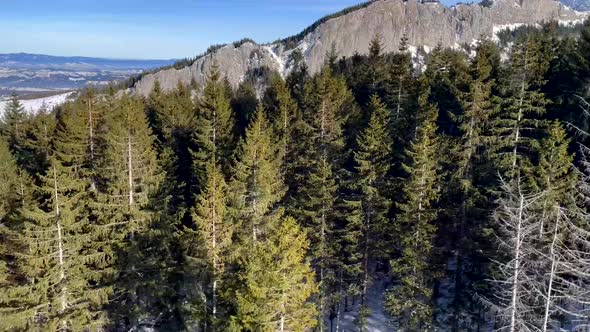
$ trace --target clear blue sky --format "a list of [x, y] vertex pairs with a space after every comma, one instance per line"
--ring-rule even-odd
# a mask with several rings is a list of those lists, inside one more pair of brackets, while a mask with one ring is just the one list
[[[188, 57], [204, 51], [210, 44], [231, 42], [248, 36], [259, 42], [266, 42], [295, 34], [321, 17], [357, 3], [362, 0], [0, 0], [0, 53], [23, 52], [57, 55], [75, 55], [124, 58], [163, 59]], [[442, 0], [447, 5], [455, 4], [456, 0]]]

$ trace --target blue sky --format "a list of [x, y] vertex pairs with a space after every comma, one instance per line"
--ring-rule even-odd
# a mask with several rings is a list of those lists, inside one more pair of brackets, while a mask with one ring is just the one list
[[[259, 42], [266, 42], [295, 34], [321, 17], [360, 2], [359, 0], [70, 0], [2, 0], [0, 6], [0, 53], [22, 52], [58, 55], [74, 55], [121, 58], [164, 59], [192, 56], [203, 51], [211, 44], [231, 42], [248, 36]], [[456, 0], [442, 0], [447, 5], [455, 4]]]

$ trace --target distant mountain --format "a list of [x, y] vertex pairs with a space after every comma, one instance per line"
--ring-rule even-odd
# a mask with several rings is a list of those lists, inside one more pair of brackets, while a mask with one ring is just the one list
[[561, 0], [562, 3], [569, 7], [578, 11], [590, 11], [590, 0]]
[[80, 88], [88, 84], [105, 84], [112, 81], [126, 79], [145, 70], [167, 66], [174, 62], [173, 60], [144, 60], [122, 59], [111, 59], [84, 57], [66, 57], [21, 53], [13, 54], [0, 54], [0, 96], [16, 91], [22, 94], [33, 92], [45, 91], [68, 90]]
[[459, 4], [450, 8], [436, 0], [374, 0], [342, 11], [326, 17], [313, 24], [299, 34], [272, 44], [259, 45], [247, 39], [240, 42], [212, 48], [209, 52], [191, 62], [145, 75], [131, 88], [141, 95], [147, 95], [158, 80], [163, 89], [173, 89], [179, 81], [187, 84], [193, 80], [199, 84], [204, 82], [209, 71], [213, 64], [217, 64], [232, 85], [236, 86], [251, 74], [259, 72], [265, 67], [286, 75], [292, 70], [294, 52], [299, 50], [312, 73], [317, 72], [324, 63], [326, 55], [334, 45], [339, 55], [349, 57], [356, 53], [367, 54], [371, 40], [376, 34], [381, 36], [385, 51], [389, 52], [397, 50], [402, 36], [407, 35], [411, 51], [415, 54], [419, 49], [427, 52], [440, 44], [444, 47], [461, 48], [484, 36], [493, 38], [501, 30], [553, 20], [558, 20], [561, 24], [570, 25], [581, 22], [588, 16], [568, 8], [556, 0], [486, 0], [479, 4]]

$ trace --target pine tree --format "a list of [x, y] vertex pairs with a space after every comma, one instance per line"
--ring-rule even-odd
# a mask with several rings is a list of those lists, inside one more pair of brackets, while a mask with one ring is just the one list
[[510, 59], [505, 85], [506, 94], [504, 98], [500, 112], [495, 115], [490, 123], [491, 139], [489, 146], [494, 154], [495, 163], [502, 173], [508, 176], [515, 176], [520, 166], [526, 166], [531, 153], [531, 141], [534, 136], [535, 128], [539, 128], [542, 122], [534, 116], [544, 115], [548, 101], [540, 89], [544, 82], [544, 77], [548, 66], [541, 52], [541, 46], [539, 41], [532, 37], [527, 37], [514, 46]]
[[204, 90], [198, 106], [197, 126], [195, 133], [195, 143], [198, 147], [194, 157], [195, 161], [195, 167], [199, 183], [206, 183], [206, 174], [204, 174], [208, 162], [214, 153], [216, 159], [221, 165], [222, 171], [227, 172], [233, 153], [233, 142], [234, 120], [232, 114], [228, 89], [220, 76], [218, 67], [213, 67]]
[[125, 95], [115, 103], [116, 107], [105, 121], [106, 128], [104, 135], [106, 146], [101, 170], [102, 184], [99, 205], [100, 211], [98, 224], [114, 225], [118, 232], [111, 234], [114, 249], [117, 253], [117, 264], [120, 271], [117, 276], [116, 289], [119, 294], [117, 304], [120, 310], [125, 310], [114, 315], [116, 323], [123, 324], [122, 316], [126, 318], [131, 326], [153, 325], [158, 321], [161, 307], [168, 307], [168, 298], [159, 295], [166, 294], [171, 286], [160, 278], [164, 278], [152, 264], [164, 264], [164, 270], [169, 269], [165, 260], [154, 260], [154, 247], [158, 241], [159, 228], [157, 215], [154, 211], [164, 203], [158, 201], [163, 174], [158, 163], [154, 146], [154, 138], [148, 125], [141, 100]]
[[317, 312], [314, 305], [308, 301], [313, 294], [317, 292], [317, 287], [310, 264], [305, 261], [306, 252], [309, 246], [309, 242], [306, 235], [292, 218], [287, 218], [272, 225], [264, 239], [253, 244], [248, 250], [248, 255], [243, 258], [242, 264], [244, 273], [240, 274], [239, 281], [244, 287], [236, 293], [237, 313], [232, 318], [231, 331], [305, 331], [316, 326]]
[[207, 173], [208, 175], [208, 180], [201, 194], [198, 198], [196, 207], [193, 213], [193, 218], [197, 226], [197, 230], [193, 235], [203, 242], [206, 249], [203, 257], [191, 257], [191, 259], [196, 260], [197, 264], [205, 265], [208, 276], [210, 290], [206, 291], [209, 297], [208, 302], [210, 314], [208, 312], [210, 326], [213, 330], [219, 323], [222, 317], [218, 313], [227, 314], [218, 303], [219, 294], [226, 276], [224, 276], [227, 263], [230, 259], [230, 250], [232, 243], [232, 238], [233, 226], [230, 222], [227, 210], [227, 190], [224, 178], [213, 159], [209, 165]]
[[16, 257], [24, 247], [17, 239], [23, 224], [22, 220], [19, 216], [19, 210], [31, 203], [30, 180], [26, 174], [18, 167], [5, 141], [0, 140], [0, 329], [6, 330], [17, 329], [24, 329], [29, 318], [22, 314], [18, 309], [21, 294], [17, 290], [22, 283], [22, 272], [18, 268]]
[[296, 128], [300, 120], [300, 116], [297, 104], [292, 97], [287, 85], [280, 76], [277, 75], [272, 78], [271, 83], [265, 94], [264, 102], [265, 108], [269, 114], [269, 118], [272, 122], [273, 131], [277, 141], [276, 143], [279, 148], [278, 154], [281, 158], [283, 167], [282, 172], [286, 182], [291, 181], [293, 174], [293, 166], [296, 152], [294, 139]]
[[342, 128], [351, 95], [343, 80], [334, 76], [329, 68], [325, 69], [306, 85], [306, 105], [304, 110], [303, 119], [305, 124], [302, 137], [298, 139], [299, 144], [298, 151], [302, 151], [301, 156], [297, 162], [297, 186], [292, 209], [292, 213], [297, 216], [301, 224], [307, 228], [310, 238], [313, 263], [319, 283], [320, 291], [318, 301], [320, 330], [323, 330], [323, 317], [332, 300], [330, 295], [335, 286], [336, 268], [339, 264], [335, 255], [337, 241], [334, 226], [337, 217], [336, 204], [340, 187], [336, 180], [342, 169], [344, 142]]
[[276, 146], [273, 141], [273, 132], [266, 118], [264, 108], [260, 105], [252, 122], [246, 132], [245, 140], [241, 143], [237, 153], [237, 160], [233, 168], [233, 176], [230, 185], [231, 198], [230, 205], [232, 217], [241, 230], [240, 238], [244, 244], [257, 242], [262, 235], [263, 238], [271, 220], [282, 214], [282, 209], [276, 210], [275, 203], [279, 202], [285, 193], [285, 189], [281, 172], [281, 161], [278, 157]]
[[12, 94], [3, 112], [1, 121], [0, 132], [7, 142], [12, 153], [14, 154], [18, 164], [24, 166], [30, 165], [30, 157], [24, 147], [25, 136], [28, 128], [27, 124], [28, 116], [17, 95]]
[[109, 322], [103, 306], [107, 301], [110, 291], [108, 287], [102, 287], [100, 275], [91, 270], [93, 264], [101, 264], [102, 255], [88, 251], [89, 225], [88, 215], [84, 212], [85, 206], [83, 202], [88, 183], [84, 181], [76, 169], [54, 159], [47, 174], [41, 178], [41, 185], [38, 189], [38, 194], [44, 198], [40, 204], [27, 207], [23, 210], [24, 225], [18, 237], [19, 242], [26, 245], [26, 249], [17, 255], [19, 266], [28, 282], [13, 291], [20, 296], [19, 311], [20, 315], [28, 318], [27, 326], [32, 329], [65, 330], [80, 330], [84, 328], [101, 329]]
[[452, 180], [459, 202], [456, 207], [450, 208], [455, 211], [453, 217], [455, 221], [449, 233], [454, 234], [449, 238], [448, 252], [453, 252], [457, 267], [454, 272], [454, 290], [452, 308], [452, 322], [454, 331], [466, 328], [461, 323], [470, 324], [479, 313], [472, 301], [479, 281], [473, 279], [479, 277], [479, 271], [485, 268], [481, 262], [485, 262], [486, 258], [481, 255], [484, 251], [483, 245], [488, 242], [484, 235], [485, 229], [489, 226], [486, 215], [481, 210], [487, 208], [484, 204], [487, 200], [484, 189], [478, 180], [481, 175], [484, 162], [485, 130], [491, 116], [496, 110], [498, 106], [498, 101], [493, 94], [496, 90], [495, 71], [499, 64], [499, 53], [494, 43], [484, 39], [478, 44], [475, 56], [470, 65], [470, 72], [471, 80], [468, 91], [462, 96], [464, 107], [462, 113], [455, 116], [455, 120], [458, 124], [461, 137], [452, 151], [457, 165], [453, 171]]
[[392, 132], [395, 136], [396, 142], [400, 142], [404, 141], [407, 134], [411, 132], [411, 128], [413, 128], [413, 114], [412, 114], [415, 85], [413, 74], [413, 67], [412, 56], [408, 48], [409, 47], [407, 38], [404, 34], [400, 43], [399, 52], [393, 55], [393, 59], [389, 71], [389, 76], [386, 82], [386, 95], [384, 101], [393, 110], [392, 125]]
[[390, 130], [390, 114], [378, 97], [374, 94], [370, 101], [371, 117], [368, 126], [357, 139], [357, 151], [354, 151], [355, 173], [352, 187], [356, 193], [352, 200], [347, 203], [359, 212], [349, 214], [349, 223], [344, 231], [347, 260], [353, 265], [349, 267], [349, 273], [353, 279], [357, 280], [363, 304], [367, 302], [367, 294], [369, 285], [371, 281], [371, 266], [387, 256], [387, 239], [390, 227], [387, 215], [391, 202], [386, 193], [389, 182], [388, 176], [390, 165], [392, 146]]
[[391, 260], [391, 269], [395, 284], [388, 294], [386, 302], [386, 307], [389, 312], [399, 318], [400, 328], [407, 330], [432, 330], [433, 309], [432, 298], [434, 282], [434, 271], [430, 265], [434, 247], [434, 236], [436, 232], [436, 220], [437, 214], [435, 205], [439, 197], [439, 170], [437, 154], [440, 146], [436, 131], [435, 121], [438, 112], [436, 106], [428, 102], [428, 90], [421, 95], [419, 100], [423, 121], [418, 128], [416, 137], [407, 151], [408, 162], [402, 166], [408, 175], [403, 187], [403, 201], [397, 204], [398, 214], [395, 219], [395, 231], [399, 245], [400, 257]]
[[50, 166], [48, 165], [51, 152], [53, 138], [57, 122], [56, 119], [55, 112], [50, 112], [46, 109], [42, 109], [30, 119], [29, 129], [27, 132], [27, 136], [23, 146], [32, 156], [30, 163], [27, 167], [31, 174], [41, 174]]

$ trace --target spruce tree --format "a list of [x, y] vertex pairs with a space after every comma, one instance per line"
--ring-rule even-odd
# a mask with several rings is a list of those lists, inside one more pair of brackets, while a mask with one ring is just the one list
[[285, 189], [281, 172], [281, 161], [277, 153], [277, 148], [273, 141], [273, 132], [266, 118], [264, 108], [260, 105], [252, 122], [247, 130], [245, 139], [240, 145], [237, 152], [237, 159], [233, 169], [233, 175], [230, 185], [231, 198], [230, 203], [231, 214], [235, 224], [239, 226], [240, 232], [239, 237], [244, 244], [257, 242], [266, 233], [268, 226], [275, 217], [282, 215], [282, 209], [277, 210], [276, 203], [280, 201], [285, 193]]
[[302, 152], [297, 161], [297, 185], [291, 210], [303, 226], [307, 227], [310, 238], [312, 261], [318, 279], [320, 290], [317, 301], [319, 310], [319, 328], [323, 330], [323, 316], [331, 305], [333, 292], [336, 286], [336, 270], [340, 264], [335, 256], [337, 241], [335, 230], [335, 224], [337, 217], [336, 205], [340, 188], [336, 180], [342, 171], [344, 144], [342, 125], [350, 106], [350, 92], [341, 78], [335, 77], [329, 67], [320, 72], [306, 86], [306, 104], [303, 116], [304, 125], [302, 137], [298, 139], [298, 149]]
[[300, 116], [297, 104], [292, 97], [287, 85], [280, 76], [276, 75], [271, 79], [271, 84], [265, 93], [264, 102], [265, 108], [269, 114], [269, 118], [272, 122], [273, 132], [277, 141], [276, 143], [279, 149], [278, 153], [282, 160], [282, 172], [286, 182], [291, 182], [293, 175], [293, 166], [296, 156], [296, 152], [294, 139], [297, 125], [300, 124]]
[[309, 302], [310, 297], [318, 291], [310, 264], [304, 260], [310, 243], [306, 235], [292, 218], [286, 218], [273, 224], [264, 239], [253, 244], [247, 251], [248, 255], [243, 258], [243, 272], [239, 276], [239, 282], [244, 286], [236, 293], [237, 311], [230, 324], [230, 331], [305, 331], [317, 325], [317, 311], [314, 305]]
[[114, 318], [118, 324], [125, 324], [123, 317], [131, 327], [151, 326], [161, 319], [160, 314], [162, 307], [169, 309], [169, 298], [163, 295], [169, 294], [170, 285], [166, 283], [166, 275], [161, 275], [159, 270], [155, 268], [153, 264], [163, 265], [163, 271], [168, 271], [170, 267], [165, 259], [159, 260], [152, 255], [157, 254], [158, 233], [161, 227], [158, 223], [158, 216], [154, 211], [163, 203], [158, 201], [163, 174], [158, 163], [154, 145], [154, 138], [148, 125], [141, 100], [126, 95], [114, 103], [116, 107], [105, 121], [104, 139], [106, 144], [101, 171], [101, 191], [99, 205], [100, 211], [98, 225], [113, 225], [117, 231], [111, 234], [112, 245], [117, 253], [117, 266], [119, 270], [116, 282], [117, 308], [123, 312], [114, 312]]
[[361, 211], [349, 214], [349, 221], [344, 232], [346, 253], [348, 262], [352, 264], [352, 272], [349, 265], [349, 273], [353, 279], [357, 280], [362, 300], [366, 305], [368, 289], [371, 279], [371, 270], [373, 265], [388, 256], [387, 242], [390, 226], [387, 216], [391, 202], [386, 193], [390, 182], [388, 176], [390, 165], [392, 146], [391, 135], [389, 131], [391, 121], [389, 112], [377, 96], [372, 95], [369, 107], [371, 114], [369, 125], [357, 139], [357, 149], [354, 153], [355, 169], [352, 186], [355, 194], [348, 204]]
[[223, 172], [227, 177], [228, 170], [233, 154], [233, 143], [234, 121], [231, 108], [230, 99], [227, 86], [221, 78], [218, 67], [213, 67], [208, 77], [202, 96], [199, 101], [195, 135], [194, 139], [197, 146], [197, 150], [194, 156], [195, 162], [195, 170], [199, 183], [206, 183], [206, 176], [205, 172], [207, 165], [213, 154], [221, 166]]
[[30, 163], [27, 167], [31, 174], [39, 174], [44, 172], [49, 166], [48, 164], [51, 153], [53, 137], [57, 123], [55, 112], [50, 112], [46, 109], [42, 109], [30, 119], [29, 128], [26, 139], [23, 145], [25, 148], [32, 156]]
[[19, 242], [19, 233], [23, 226], [23, 221], [18, 211], [31, 203], [30, 180], [26, 174], [18, 167], [5, 141], [0, 139], [0, 329], [6, 330], [19, 329], [25, 329], [30, 318], [18, 309], [22, 294], [18, 291], [23, 283], [23, 273], [20, 269], [16, 256], [26, 248], [24, 244]]
[[436, 204], [439, 197], [439, 173], [438, 156], [440, 145], [437, 135], [435, 123], [438, 111], [435, 105], [428, 103], [429, 90], [422, 92], [419, 102], [421, 116], [424, 120], [419, 125], [416, 136], [406, 153], [408, 160], [403, 166], [408, 175], [403, 186], [403, 200], [397, 204], [398, 213], [395, 219], [395, 232], [399, 249], [399, 257], [391, 260], [391, 270], [395, 285], [389, 292], [386, 301], [386, 308], [393, 315], [399, 318], [400, 329], [409, 330], [431, 330], [433, 326], [433, 308], [432, 297], [435, 277], [431, 261], [433, 254], [436, 226], [435, 222], [437, 217]]
[[542, 253], [538, 258], [535, 270], [539, 275], [537, 290], [541, 292], [543, 309], [540, 327], [542, 331], [550, 331], [553, 325], [553, 321], [557, 321], [556, 312], [566, 314], [567, 310], [561, 309], [560, 303], [562, 298], [567, 298], [568, 290], [574, 285], [568, 282], [570, 269], [567, 265], [577, 266], [576, 256], [571, 254], [571, 248], [574, 252], [578, 249], [575, 243], [572, 248], [568, 241], [576, 242], [575, 237], [569, 238], [571, 229], [567, 211], [573, 211], [578, 188], [578, 179], [573, 167], [573, 157], [568, 150], [570, 142], [565, 131], [559, 122], [553, 121], [548, 130], [548, 137], [540, 141], [539, 152], [539, 162], [536, 168], [533, 189], [543, 194], [536, 203], [538, 211], [538, 234], [533, 234], [537, 250]]
[[480, 271], [485, 270], [484, 263], [487, 259], [482, 255], [486, 249], [484, 245], [488, 242], [484, 234], [489, 225], [486, 213], [482, 211], [486, 206], [485, 188], [478, 179], [485, 177], [484, 164], [485, 130], [490, 118], [498, 107], [499, 100], [493, 95], [496, 90], [496, 71], [499, 65], [499, 53], [494, 43], [485, 39], [477, 45], [476, 54], [470, 65], [471, 80], [468, 91], [461, 97], [463, 101], [463, 111], [455, 117], [461, 136], [452, 150], [457, 167], [452, 170], [452, 190], [460, 203], [450, 207], [454, 222], [449, 231], [452, 235], [449, 239], [448, 252], [454, 253], [456, 268], [452, 277], [454, 281], [454, 290], [452, 306], [452, 326], [455, 331], [467, 328], [460, 323], [470, 324], [479, 313], [478, 306], [473, 303], [476, 288], [482, 283]]
[[227, 187], [222, 174], [214, 160], [211, 160], [207, 171], [208, 180], [197, 200], [196, 206], [193, 212], [193, 218], [197, 227], [197, 231], [193, 233], [197, 240], [193, 242], [199, 245], [201, 240], [204, 244], [205, 251], [202, 258], [198, 256], [198, 250], [193, 249], [197, 256], [188, 258], [196, 263], [191, 266], [197, 271], [187, 271], [199, 275], [199, 265], [206, 267], [208, 284], [207, 315], [211, 328], [215, 329], [228, 313], [227, 309], [219, 304], [219, 295], [225, 287], [224, 282], [227, 276], [225, 276], [226, 266], [230, 260], [230, 250], [232, 243], [233, 226], [230, 221], [227, 209]]
[[36, 283], [23, 285], [20, 291], [23, 299], [22, 312], [32, 320], [32, 311], [43, 308], [29, 324], [47, 324], [46, 328], [53, 329], [80, 330], [82, 326], [97, 329], [103, 328], [109, 324], [104, 306], [108, 301], [111, 290], [112, 261], [113, 256], [109, 246], [101, 240], [105, 231], [96, 224], [92, 209], [94, 199], [93, 192], [95, 182], [91, 144], [88, 133], [88, 123], [84, 121], [87, 117], [80, 112], [77, 104], [69, 104], [60, 111], [49, 161], [51, 166], [46, 173], [39, 178], [40, 186], [36, 191], [38, 201], [23, 210], [24, 228], [16, 238], [29, 253], [20, 252], [18, 256], [18, 264], [26, 279]]
[[2, 135], [8, 143], [10, 150], [14, 154], [18, 164], [24, 166], [28, 166], [30, 163], [30, 157], [24, 146], [26, 134], [28, 127], [28, 116], [17, 95], [12, 94], [2, 114], [0, 130]]
[[104, 257], [100, 254], [88, 250], [91, 234], [87, 233], [90, 228], [88, 216], [85, 212], [84, 196], [89, 184], [82, 179], [76, 169], [53, 158], [51, 166], [46, 175], [41, 178], [41, 185], [37, 191], [41, 201], [24, 209], [23, 216], [25, 222], [17, 240], [27, 247], [17, 255], [19, 266], [28, 282], [13, 291], [20, 296], [19, 310], [20, 315], [28, 318], [27, 326], [32, 329], [65, 330], [100, 329], [107, 325], [108, 319], [103, 306], [107, 301], [110, 291], [109, 287], [102, 287], [101, 275], [92, 270], [92, 264], [100, 264]]
[[519, 172], [519, 167], [526, 166], [531, 155], [531, 142], [534, 138], [535, 130], [541, 126], [542, 122], [536, 116], [544, 115], [548, 101], [540, 89], [544, 82], [544, 76], [547, 70], [547, 64], [541, 50], [540, 41], [529, 35], [513, 47], [508, 68], [508, 73], [504, 83], [505, 94], [501, 109], [492, 119], [490, 125], [490, 141], [488, 147], [493, 151], [495, 163], [502, 173], [509, 177], [514, 176]]
[[413, 127], [413, 116], [412, 112], [414, 100], [415, 81], [413, 77], [413, 67], [412, 56], [408, 48], [409, 47], [407, 38], [404, 34], [400, 43], [399, 51], [393, 55], [392, 63], [389, 69], [389, 75], [386, 84], [386, 94], [384, 100], [387, 105], [391, 108], [393, 113], [392, 120], [392, 134], [395, 135], [396, 142], [403, 142]]

